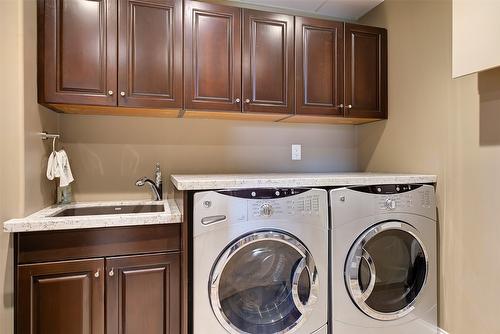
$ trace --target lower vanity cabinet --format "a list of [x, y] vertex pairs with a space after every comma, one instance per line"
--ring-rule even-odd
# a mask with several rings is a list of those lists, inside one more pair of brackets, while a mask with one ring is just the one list
[[107, 323], [106, 334], [126, 334], [130, 333], [149, 334], [180, 333], [180, 258], [178, 253], [172, 254], [159, 254], [140, 256], [117, 257], [106, 259], [106, 277]]
[[18, 266], [18, 283], [16, 287], [18, 291], [17, 310], [17, 334], [104, 334], [105, 294], [104, 259], [90, 259], [88, 260], [80, 260], [22, 265]]
[[182, 299], [180, 224], [158, 225], [44, 232], [17, 233], [15, 239], [16, 279], [15, 293], [16, 297], [15, 311], [16, 325], [15, 334], [181, 334]]

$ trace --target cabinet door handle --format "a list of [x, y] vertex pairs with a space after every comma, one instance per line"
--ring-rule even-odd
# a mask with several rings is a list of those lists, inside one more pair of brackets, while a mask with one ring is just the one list
[[110, 278], [111, 277], [114, 276], [114, 269], [111, 269], [109, 273]]
[[94, 277], [96, 278], [99, 278], [100, 274], [100, 270], [98, 270], [94, 273]]
[[112, 90], [109, 90], [108, 93], [108, 95], [112, 96], [114, 93]]
[[348, 105], [347, 106], [348, 109], [352, 109], [352, 105], [350, 104]]
[[123, 91], [119, 94], [123, 97], [125, 97], [126, 93]]
[[342, 103], [338, 105], [337, 108], [341, 109], [342, 107], [343, 109], [344, 105]]
[[250, 103], [250, 99], [245, 99], [245, 103], [248, 104]]
[[236, 98], [235, 101], [235, 103], [239, 104], [241, 102], [240, 98]]

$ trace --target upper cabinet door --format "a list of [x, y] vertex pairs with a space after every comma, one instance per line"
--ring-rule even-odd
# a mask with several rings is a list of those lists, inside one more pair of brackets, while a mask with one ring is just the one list
[[241, 111], [241, 21], [241, 10], [237, 8], [195, 1], [185, 1], [185, 109], [197, 109], [227, 111]]
[[38, 22], [39, 64], [38, 68], [39, 84], [39, 102], [44, 103], [57, 103], [103, 105], [116, 105], [117, 69], [117, 23], [116, 19], [117, 13], [116, 0], [47, 0], [39, 2], [39, 18]]
[[380, 119], [387, 118], [387, 32], [385, 29], [351, 24], [345, 24], [345, 94], [346, 116], [353, 117], [379, 118]]
[[250, 10], [244, 10], [243, 55], [243, 93], [244, 111], [253, 112], [265, 112], [290, 114], [294, 112], [294, 17], [286, 15]]
[[344, 62], [343, 23], [339, 22], [314, 19], [310, 18], [296, 17], [295, 33], [296, 43], [296, 113], [308, 115], [332, 115], [343, 116], [343, 72]]
[[182, 0], [119, 0], [119, 66], [118, 105], [128, 107], [167, 108], [182, 108]]

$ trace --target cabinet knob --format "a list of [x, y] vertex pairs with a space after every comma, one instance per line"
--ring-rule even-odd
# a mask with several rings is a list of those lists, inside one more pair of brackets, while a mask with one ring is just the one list
[[112, 90], [109, 90], [108, 93], [108, 95], [112, 96], [114, 93]]
[[236, 98], [235, 101], [235, 103], [240, 103], [241, 102], [240, 98]]
[[248, 104], [250, 103], [250, 99], [245, 99], [245, 103]]
[[123, 97], [125, 97], [126, 93], [123, 91], [119, 93], [121, 94], [120, 95]]
[[347, 106], [348, 109], [352, 109], [352, 105], [350, 104], [348, 105]]
[[94, 273], [94, 277], [96, 278], [99, 278], [100, 274], [100, 270], [98, 270]]
[[341, 109], [342, 107], [343, 109], [344, 105], [342, 103], [338, 105], [337, 108]]
[[109, 273], [109, 276], [112, 276], [110, 277], [114, 276], [114, 269], [111, 269]]

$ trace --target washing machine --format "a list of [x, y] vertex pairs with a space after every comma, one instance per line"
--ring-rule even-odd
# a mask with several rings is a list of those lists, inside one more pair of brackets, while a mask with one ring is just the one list
[[328, 304], [328, 208], [327, 191], [319, 189], [245, 189], [239, 190], [206, 191], [195, 193], [193, 203], [193, 334], [271, 334], [278, 333], [327, 334]]
[[384, 185], [341, 188], [330, 190], [331, 220], [331, 268], [332, 278], [331, 300], [332, 334], [437, 334], [437, 267], [436, 262], [437, 252], [436, 237], [437, 225], [435, 191], [432, 185], [403, 184], [405, 185]]

